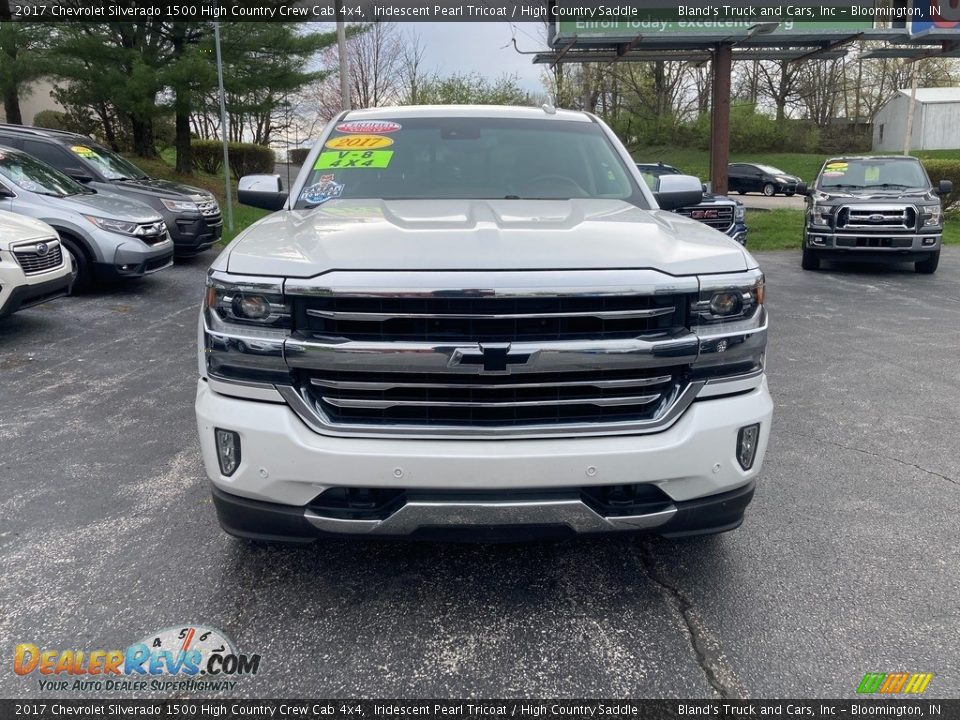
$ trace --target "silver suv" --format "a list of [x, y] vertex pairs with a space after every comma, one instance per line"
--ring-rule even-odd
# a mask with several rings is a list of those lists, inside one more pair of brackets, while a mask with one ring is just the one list
[[141, 203], [124, 199], [112, 194], [87, 188], [39, 160], [17, 150], [0, 147], [0, 209], [42, 220], [56, 229], [73, 262], [75, 290], [86, 288], [96, 280], [140, 277], [172, 265], [174, 246], [162, 218], [156, 211]]

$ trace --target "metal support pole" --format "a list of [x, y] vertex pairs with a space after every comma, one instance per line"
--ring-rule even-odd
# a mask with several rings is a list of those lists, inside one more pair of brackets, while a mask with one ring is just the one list
[[219, 21], [214, 21], [214, 33], [217, 69], [218, 78], [222, 141], [223, 145], [225, 193], [227, 216], [227, 228], [232, 232], [234, 228], [228, 147], [228, 130], [225, 97], [219, 27]]
[[714, 49], [712, 67], [712, 92], [710, 163], [712, 192], [722, 195], [728, 193], [728, 176], [731, 91], [732, 45], [720, 42]]
[[339, 60], [339, 67], [341, 98], [341, 110], [351, 110], [349, 67], [349, 60], [347, 53], [345, 26], [343, 19], [343, 0], [335, 0], [336, 29]]

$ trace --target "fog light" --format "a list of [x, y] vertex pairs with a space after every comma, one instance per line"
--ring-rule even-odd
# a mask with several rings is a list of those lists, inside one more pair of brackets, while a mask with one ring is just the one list
[[737, 441], [737, 459], [739, 463], [744, 470], [750, 470], [754, 462], [759, 439], [760, 425], [756, 424], [744, 427], [739, 430]]
[[812, 245], [819, 246], [824, 246], [825, 244], [824, 238], [817, 236], [812, 236], [810, 239]]
[[936, 242], [936, 238], [924, 238], [922, 242], [923, 247], [924, 246], [931, 246], [935, 244]]
[[218, 461], [221, 472], [224, 476], [229, 476], [233, 474], [239, 465], [241, 460], [240, 439], [238, 434], [233, 431], [224, 430], [217, 428], [215, 432]]

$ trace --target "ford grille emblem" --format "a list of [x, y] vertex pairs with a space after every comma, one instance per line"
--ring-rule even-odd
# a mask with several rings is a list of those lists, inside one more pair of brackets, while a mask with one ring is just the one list
[[886, 216], [879, 214], [874, 214], [869, 217], [869, 222], [876, 224], [884, 222]]
[[35, 247], [35, 251], [38, 256], [45, 256], [49, 251], [49, 247], [47, 243], [40, 242]]

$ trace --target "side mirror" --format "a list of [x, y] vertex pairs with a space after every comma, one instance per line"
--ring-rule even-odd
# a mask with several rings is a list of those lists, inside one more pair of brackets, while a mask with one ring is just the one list
[[938, 192], [941, 196], [945, 196], [951, 194], [954, 188], [952, 181], [948, 180], [941, 180], [939, 183]]
[[241, 178], [238, 184], [238, 201], [243, 204], [272, 211], [276, 211], [283, 208], [288, 198], [288, 192], [283, 191], [281, 179], [279, 175], [262, 174], [245, 176]]
[[668, 175], [660, 177], [657, 190], [654, 194], [660, 208], [664, 210], [673, 210], [702, 203], [703, 199], [703, 187], [699, 178], [687, 175]]
[[799, 195], [806, 196], [810, 194], [810, 190], [806, 183], [802, 182], [799, 182], [796, 187], [796, 193]]

